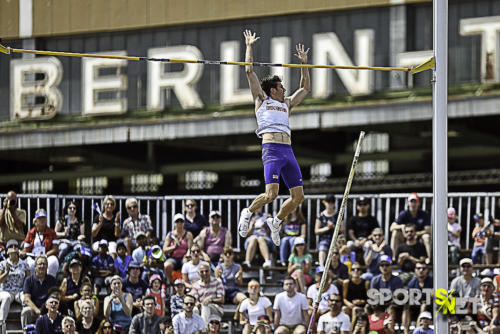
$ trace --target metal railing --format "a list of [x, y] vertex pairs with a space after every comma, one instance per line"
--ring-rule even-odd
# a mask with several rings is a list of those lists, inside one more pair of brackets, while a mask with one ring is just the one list
[[[213, 195], [209, 196], [133, 196], [137, 199], [140, 213], [149, 215], [155, 228], [155, 234], [161, 241], [173, 227], [173, 216], [177, 213], [184, 211], [186, 199], [193, 199], [197, 201], [199, 212], [207, 217], [210, 211], [216, 209], [221, 211], [224, 226], [228, 228], [233, 234], [233, 246], [237, 252], [242, 249], [242, 240], [237, 234], [237, 224], [241, 209], [248, 206], [256, 195]], [[97, 202], [101, 208], [104, 196], [62, 195], [36, 194], [18, 194], [18, 207], [27, 211], [27, 222], [28, 228], [32, 227], [35, 211], [39, 208], [44, 208], [47, 212], [48, 225], [53, 227], [62, 214], [67, 201], [72, 200], [77, 203], [77, 217], [86, 224], [91, 224], [96, 213], [92, 211], [93, 204]], [[496, 203], [500, 196], [500, 192], [466, 192], [462, 193], [449, 193], [449, 206], [455, 207], [462, 229], [461, 242], [463, 248], [470, 249], [472, 245], [471, 234], [474, 224], [473, 218], [474, 214], [480, 212], [484, 214], [485, 222], [489, 221], [491, 216], [495, 216]], [[377, 220], [385, 232], [386, 241], [390, 236], [389, 231], [390, 225], [401, 211], [406, 209], [408, 193], [394, 193], [392, 194], [361, 194], [351, 195], [347, 203], [344, 215], [344, 222], [356, 213], [356, 203], [362, 196], [371, 199], [371, 213]], [[322, 202], [326, 195], [306, 195], [301, 208], [307, 223], [307, 245], [310, 250], [315, 249], [318, 236], [313, 232], [316, 218], [324, 208]], [[280, 206], [288, 196], [279, 196], [276, 200], [264, 207], [264, 211], [275, 215], [278, 211]], [[125, 208], [125, 200], [131, 196], [114, 196], [117, 203], [116, 209], [121, 213], [122, 222], [128, 215]], [[421, 203], [421, 208], [430, 212], [432, 208], [432, 193], [420, 193]], [[342, 199], [342, 194], [335, 194], [336, 205], [339, 206]], [[2, 200], [6, 194], [1, 194]]]

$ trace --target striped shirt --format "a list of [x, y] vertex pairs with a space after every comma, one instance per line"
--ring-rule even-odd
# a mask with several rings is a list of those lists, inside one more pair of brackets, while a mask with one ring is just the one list
[[[191, 292], [192, 295], [196, 297], [198, 301], [202, 302], [201, 301], [207, 298], [216, 299], [222, 298], [224, 300], [225, 291], [222, 282], [218, 279], [211, 278], [210, 282], [206, 284], [201, 280], [196, 281], [193, 285]], [[220, 305], [224, 305], [221, 302]]]

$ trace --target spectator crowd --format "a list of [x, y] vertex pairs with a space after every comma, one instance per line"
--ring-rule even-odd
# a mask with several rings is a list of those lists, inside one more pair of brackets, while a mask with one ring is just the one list
[[[407, 206], [390, 226], [387, 240], [381, 225], [371, 214], [371, 199], [362, 197], [356, 200], [355, 214], [342, 224], [329, 267], [327, 259], [337, 218], [335, 196], [327, 196], [315, 221], [306, 221], [301, 206], [286, 218], [282, 230], [282, 242], [278, 248], [272, 242], [266, 220], [269, 214], [261, 211], [252, 218], [242, 254], [235, 254], [233, 247], [234, 232], [226, 228], [220, 210], [210, 211], [207, 217], [201, 213], [195, 200], [186, 199], [184, 210], [173, 215], [173, 229], [159, 240], [149, 216], [140, 212], [138, 200], [130, 197], [125, 202], [126, 214], [119, 212], [114, 196], [105, 196], [101, 206], [94, 205], [91, 227], [79, 219], [77, 202], [68, 201], [53, 229], [47, 225], [47, 209], [37, 208], [31, 229], [27, 230], [27, 212], [19, 207], [16, 192], [10, 191], [3, 201], [0, 213], [0, 334], [5, 334], [12, 302], [21, 304], [20, 322], [27, 333], [152, 333], [220, 333], [231, 321], [243, 334], [305, 334], [312, 315], [313, 333], [323, 334], [344, 333], [432, 333], [433, 303], [420, 294], [415, 303], [397, 303], [401, 289], [424, 290], [433, 288], [432, 271], [432, 226], [430, 213], [421, 208], [421, 200], [415, 192], [408, 196]], [[450, 331], [454, 333], [500, 333], [499, 297], [500, 293], [500, 272], [498, 254], [500, 235], [500, 219], [477, 213], [473, 216], [474, 226], [470, 228], [473, 244], [470, 255], [462, 249], [460, 238], [466, 228], [460, 221], [455, 208], [451, 207], [447, 211], [449, 262], [452, 266], [450, 286], [456, 297], [468, 298], [467, 314], [450, 316]], [[255, 270], [258, 263], [267, 271], [282, 273], [279, 283], [281, 292], [271, 295], [265, 293], [266, 285], [277, 286], [276, 281], [266, 283], [264, 278], [244, 280], [245, 272]], [[317, 249], [307, 249], [307, 231], [310, 225], [318, 237]], [[393, 298], [383, 298], [380, 291], [391, 291]], [[319, 286], [324, 273], [326, 277], [324, 287]], [[317, 313], [313, 312], [318, 295]]]

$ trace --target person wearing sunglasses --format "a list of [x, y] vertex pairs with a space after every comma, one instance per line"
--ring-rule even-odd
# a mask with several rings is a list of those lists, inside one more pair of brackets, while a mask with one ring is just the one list
[[403, 284], [401, 279], [397, 276], [392, 275], [392, 258], [386, 255], [380, 256], [379, 266], [382, 273], [372, 278], [370, 285], [370, 289], [390, 289], [393, 293], [397, 289], [403, 288]]
[[388, 244], [384, 237], [383, 230], [380, 228], [375, 228], [370, 236], [370, 240], [365, 243], [364, 250], [364, 261], [367, 268], [367, 272], [362, 275], [362, 278], [369, 281], [376, 275], [380, 274], [379, 263], [379, 259], [382, 255], [386, 255], [390, 257], [393, 255], [391, 247]]
[[245, 327], [243, 329], [243, 334], [257, 333], [260, 334], [269, 334], [271, 330], [270, 325], [266, 326], [258, 323], [258, 320], [261, 315], [267, 315], [272, 323], [273, 316], [272, 309], [272, 303], [266, 296], [260, 296], [260, 286], [258, 281], [253, 279], [248, 284], [248, 288], [249, 298], [245, 299], [241, 304], [238, 311], [240, 315], [240, 324]]
[[351, 217], [347, 222], [348, 239], [347, 245], [356, 255], [356, 261], [364, 265], [363, 252], [363, 247], [368, 240], [374, 229], [380, 226], [376, 218], [371, 215], [370, 210], [370, 199], [365, 197], [360, 197], [356, 202], [356, 215]]
[[45, 303], [47, 309], [47, 313], [39, 317], [36, 321], [35, 325], [37, 334], [47, 334], [62, 333], [62, 323], [63, 315], [60, 314], [58, 310], [59, 308], [59, 299], [55, 295], [50, 295]]
[[214, 273], [214, 277], [221, 279], [224, 284], [225, 292], [225, 303], [232, 303], [236, 305], [240, 304], [243, 300], [247, 298], [245, 294], [242, 293], [238, 287], [238, 285], [243, 285], [243, 273], [242, 266], [234, 262], [234, 254], [233, 250], [231, 246], [223, 248], [222, 260], [217, 267]]
[[97, 330], [97, 334], [113, 334], [117, 333], [114, 330], [113, 325], [110, 321], [105, 319], [106, 320], [102, 320], [98, 331]]
[[367, 291], [371, 283], [361, 278], [362, 273], [362, 269], [360, 263], [354, 262], [351, 267], [350, 278], [343, 281], [343, 301], [346, 307], [344, 312], [346, 312], [352, 319], [358, 311], [362, 311], [365, 305], [368, 298], [367, 295]]
[[202, 317], [197, 314], [193, 312], [197, 300], [195, 296], [188, 294], [184, 296], [184, 311], [176, 315], [172, 320], [174, 334], [179, 334], [194, 333], [198, 331], [205, 331], [206, 327], [205, 322]]
[[185, 229], [185, 216], [181, 213], [175, 214], [173, 219], [174, 223], [174, 227], [172, 231], [168, 232], [163, 245], [163, 252], [167, 258], [164, 264], [164, 269], [168, 280], [172, 283], [172, 271], [181, 269], [183, 266], [183, 260], [193, 245], [193, 234]]
[[418, 289], [422, 294], [418, 301], [421, 305], [405, 305], [404, 310], [403, 316], [403, 320], [404, 328], [409, 331], [409, 326], [412, 321], [417, 321], [420, 314], [425, 311], [428, 307], [432, 308], [432, 304], [430, 305], [426, 305], [426, 300], [425, 296], [421, 290], [428, 289], [433, 289], [433, 281], [432, 276], [429, 275], [429, 268], [425, 262], [426, 261], [417, 261], [415, 268], [415, 276], [408, 284], [408, 289]]
[[208, 326], [208, 333], [206, 334], [216, 334], [220, 333], [221, 325], [221, 317], [218, 317], [220, 316], [214, 314], [210, 316]]
[[75, 201], [68, 201], [65, 207], [64, 212], [61, 216], [56, 223], [55, 230], [57, 236], [59, 240], [59, 253], [58, 257], [61, 261], [68, 254], [79, 241], [85, 241], [85, 225], [79, 221], [76, 215], [77, 213], [77, 207]]
[[92, 248], [94, 252], [97, 252], [99, 247], [99, 241], [106, 240], [109, 244], [109, 253], [113, 258], [116, 258], [116, 241], [120, 234], [120, 218], [121, 216], [120, 211], [116, 211], [116, 201], [114, 197], [108, 194], [104, 199], [101, 212], [98, 212], [94, 217], [92, 228], [92, 235], [93, 241]]
[[221, 280], [213, 278], [211, 275], [210, 265], [204, 261], [199, 267], [200, 280], [196, 281], [193, 285], [190, 293], [199, 300], [197, 307], [206, 324], [211, 314], [216, 314], [222, 317], [224, 313], [224, 309], [223, 309], [225, 298], [225, 292], [223, 284]]
[[424, 261], [428, 256], [425, 246], [417, 240], [416, 227], [414, 224], [410, 223], [405, 226], [404, 230], [405, 242], [399, 245], [396, 252], [395, 257], [402, 271], [399, 276], [403, 280], [403, 284], [405, 285], [415, 276], [414, 272], [417, 261]]
[[191, 260], [187, 262], [182, 265], [182, 277], [185, 283], [187, 288], [191, 288], [194, 283], [200, 279], [199, 269], [202, 264], [208, 264], [208, 262], [202, 260], [202, 252], [200, 248], [196, 243], [190, 249]]
[[205, 227], [201, 232], [198, 237], [198, 244], [204, 252], [209, 256], [212, 263], [218, 263], [224, 247], [230, 247], [232, 244], [232, 235], [230, 230], [222, 226], [222, 219], [220, 211], [216, 210], [210, 211], [209, 217], [210, 227]]
[[472, 298], [479, 294], [479, 288], [481, 280], [477, 277], [473, 277], [473, 264], [472, 259], [468, 258], [462, 258], [459, 263], [459, 267], [462, 274], [459, 276], [453, 279], [450, 285], [450, 289], [454, 289], [457, 296], [464, 298], [468, 297]]
[[337, 294], [332, 294], [329, 298], [329, 304], [330, 310], [319, 318], [318, 324], [317, 328], [318, 334], [328, 334], [332, 333], [345, 334], [349, 333], [351, 325], [349, 316], [342, 312], [342, 302], [343, 300], [341, 296]]
[[[192, 234], [193, 238], [197, 238], [200, 233], [204, 227], [208, 227], [209, 225], [207, 220], [204, 215], [203, 215], [197, 211], [198, 206], [196, 201], [193, 199], [186, 200], [184, 216], [185, 224], [184, 228]], [[199, 240], [195, 239], [195, 243]]]
[[126, 210], [129, 216], [129, 217], [124, 220], [122, 229], [121, 233], [121, 237], [125, 238], [127, 246], [128, 254], [131, 254], [131, 250], [135, 248], [137, 235], [140, 232], [142, 232], [151, 237], [151, 231], [153, 231], [153, 228], [151, 220], [149, 216], [144, 214], [139, 213], [138, 202], [136, 198], [128, 198], [125, 203]]

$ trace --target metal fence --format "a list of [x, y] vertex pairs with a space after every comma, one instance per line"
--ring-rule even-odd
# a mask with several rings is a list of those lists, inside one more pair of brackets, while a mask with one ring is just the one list
[[[233, 246], [237, 252], [242, 249], [243, 241], [237, 234], [237, 224], [241, 209], [248, 206], [256, 195], [212, 195], [210, 196], [133, 196], [138, 200], [139, 212], [150, 216], [154, 226], [156, 235], [161, 241], [173, 227], [173, 215], [184, 211], [186, 199], [195, 199], [198, 204], [199, 212], [207, 217], [210, 211], [216, 209], [221, 211], [224, 226], [228, 228], [233, 234]], [[54, 227], [57, 220], [64, 215], [63, 210], [67, 201], [72, 200], [77, 203], [77, 217], [86, 224], [92, 224], [95, 214], [92, 209], [95, 202], [102, 208], [103, 196], [61, 195], [35, 194], [18, 194], [18, 207], [27, 211], [27, 222], [28, 228], [32, 228], [35, 211], [39, 208], [47, 209], [48, 226]], [[463, 248], [470, 249], [472, 245], [471, 234], [474, 224], [473, 217], [475, 213], [483, 213], [487, 223], [494, 215], [497, 208], [497, 202], [500, 198], [500, 192], [471, 192], [469, 193], [449, 193], [449, 205], [456, 209], [458, 218], [462, 228], [461, 242]], [[356, 213], [356, 203], [362, 196], [371, 199], [371, 214], [376, 217], [380, 225], [384, 229], [386, 240], [390, 240], [389, 229], [390, 225], [401, 211], [406, 209], [408, 193], [392, 194], [361, 194], [351, 195], [348, 201], [344, 216], [345, 222]], [[317, 237], [314, 232], [314, 227], [316, 218], [324, 208], [322, 202], [326, 195], [306, 195], [301, 208], [307, 223], [307, 243], [309, 249], [316, 249]], [[274, 202], [265, 206], [264, 211], [275, 215], [278, 211], [280, 206], [287, 196], [279, 196]], [[125, 208], [125, 200], [131, 196], [114, 196], [117, 203], [116, 209], [121, 213], [122, 222], [128, 215]], [[420, 193], [421, 208], [432, 212], [432, 193]], [[335, 194], [336, 202], [338, 208], [342, 199], [342, 194]]]

